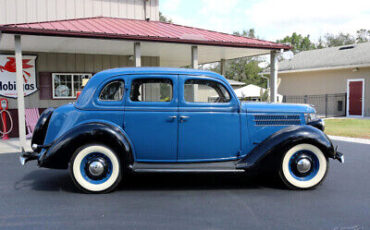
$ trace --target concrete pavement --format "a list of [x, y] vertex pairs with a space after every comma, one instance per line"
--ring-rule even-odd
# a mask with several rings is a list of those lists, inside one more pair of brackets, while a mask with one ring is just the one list
[[[3, 153], [18, 153], [20, 152], [19, 143], [19, 139], [17, 138], [11, 138], [7, 140], [4, 140], [0, 139], [0, 154]], [[31, 141], [32, 140], [28, 139], [26, 141], [27, 147], [26, 145], [25, 151], [32, 151], [31, 146]]]

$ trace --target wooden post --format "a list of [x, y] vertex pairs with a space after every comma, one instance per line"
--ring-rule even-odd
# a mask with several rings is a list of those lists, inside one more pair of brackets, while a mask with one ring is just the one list
[[191, 49], [191, 68], [196, 69], [200, 68], [199, 67], [198, 64], [198, 47], [196, 46], [192, 46]]
[[270, 56], [270, 63], [271, 61], [270, 68], [270, 94], [271, 102], [277, 102], [277, 86], [278, 68], [277, 51], [271, 51]]
[[24, 91], [23, 68], [22, 54], [21, 41], [21, 36], [19, 35], [15, 35], [14, 40], [15, 44], [15, 48], [16, 70], [16, 77], [17, 95], [18, 111], [19, 133], [19, 144], [20, 150], [24, 149], [26, 146], [25, 115], [24, 95]]
[[221, 59], [220, 64], [220, 69], [221, 75], [225, 76], [226, 72], [226, 60], [225, 59]]
[[328, 117], [328, 94], [325, 94], [325, 117]]
[[134, 45], [134, 61], [135, 67], [141, 67], [142, 63], [141, 65], [141, 46], [140, 42], [135, 42]]

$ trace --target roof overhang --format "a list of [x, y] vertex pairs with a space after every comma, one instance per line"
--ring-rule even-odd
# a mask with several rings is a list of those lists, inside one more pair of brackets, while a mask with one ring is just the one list
[[[366, 64], [349, 65], [341, 66], [324, 67], [310, 68], [303, 69], [289, 70], [279, 70], [278, 73], [281, 74], [297, 73], [306, 72], [324, 71], [339, 70], [346, 69], [365, 68], [370, 68], [370, 63]], [[263, 75], [270, 74], [270, 72], [262, 72], [261, 74]]]
[[[116, 55], [134, 55], [133, 45], [138, 40], [126, 40], [102, 38], [71, 37], [59, 36], [31, 35], [27, 34], [22, 35], [22, 51], [31, 53], [34, 52], [66, 53], [87, 54]], [[141, 52], [142, 56], [153, 56], [160, 57], [160, 66], [177, 67], [190, 65], [191, 61], [191, 46], [198, 44], [191, 43], [187, 44], [149, 41], [141, 41]], [[264, 49], [220, 46], [204, 45], [198, 45], [198, 59], [199, 64], [211, 63], [225, 59], [232, 59], [241, 57], [262, 55], [269, 54], [271, 49]], [[0, 51], [5, 51], [14, 52], [14, 34], [2, 33], [0, 43]]]
[[185, 66], [190, 64], [191, 50], [191, 46], [198, 45], [198, 63], [202, 64], [218, 61], [221, 59], [232, 59], [242, 57], [268, 54], [273, 50], [286, 50], [291, 48], [290, 46], [273, 42], [228, 34], [191, 27], [156, 21], [150, 21], [119, 18], [97, 17], [93, 18], [83, 18], [42, 22], [0, 25], [0, 32], [3, 36], [0, 46], [0, 50], [10, 51], [14, 50], [14, 44], [13, 36], [17, 34], [22, 35], [22, 51], [33, 52], [79, 53], [94, 54], [119, 55], [133, 55], [133, 48], [134, 42], [141, 42], [141, 54], [144, 56], [155, 56], [160, 57], [161, 65], [170, 66]]

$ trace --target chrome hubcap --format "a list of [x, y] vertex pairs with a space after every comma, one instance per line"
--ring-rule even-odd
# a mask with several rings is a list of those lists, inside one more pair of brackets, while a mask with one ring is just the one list
[[104, 163], [102, 161], [98, 160], [91, 162], [89, 165], [88, 169], [90, 174], [96, 177], [97, 177], [103, 174], [104, 170], [105, 172]]
[[301, 158], [303, 159], [299, 159], [297, 163], [297, 170], [298, 172], [304, 174], [302, 173], [307, 173], [309, 170], [310, 172], [310, 170], [312, 166], [311, 161], [306, 158]]

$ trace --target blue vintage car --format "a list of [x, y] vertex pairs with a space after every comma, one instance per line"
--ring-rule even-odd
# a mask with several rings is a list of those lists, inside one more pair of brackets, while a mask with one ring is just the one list
[[224, 77], [213, 72], [188, 69], [156, 68], [120, 68], [103, 71], [97, 74], [89, 81], [76, 103], [62, 106], [56, 109], [50, 108], [43, 112], [36, 126], [32, 140], [33, 152], [22, 152], [20, 163], [24, 164], [30, 160], [37, 160], [40, 167], [59, 169], [69, 169], [72, 179], [77, 187], [84, 192], [93, 193], [111, 192], [120, 182], [126, 171], [141, 172], [244, 172], [255, 168], [271, 170], [276, 173], [290, 189], [311, 189], [320, 184], [327, 174], [329, 157], [343, 162], [343, 154], [336, 151], [328, 137], [323, 133], [324, 125], [323, 121], [315, 118], [315, 110], [307, 105], [259, 103], [241, 103]]

